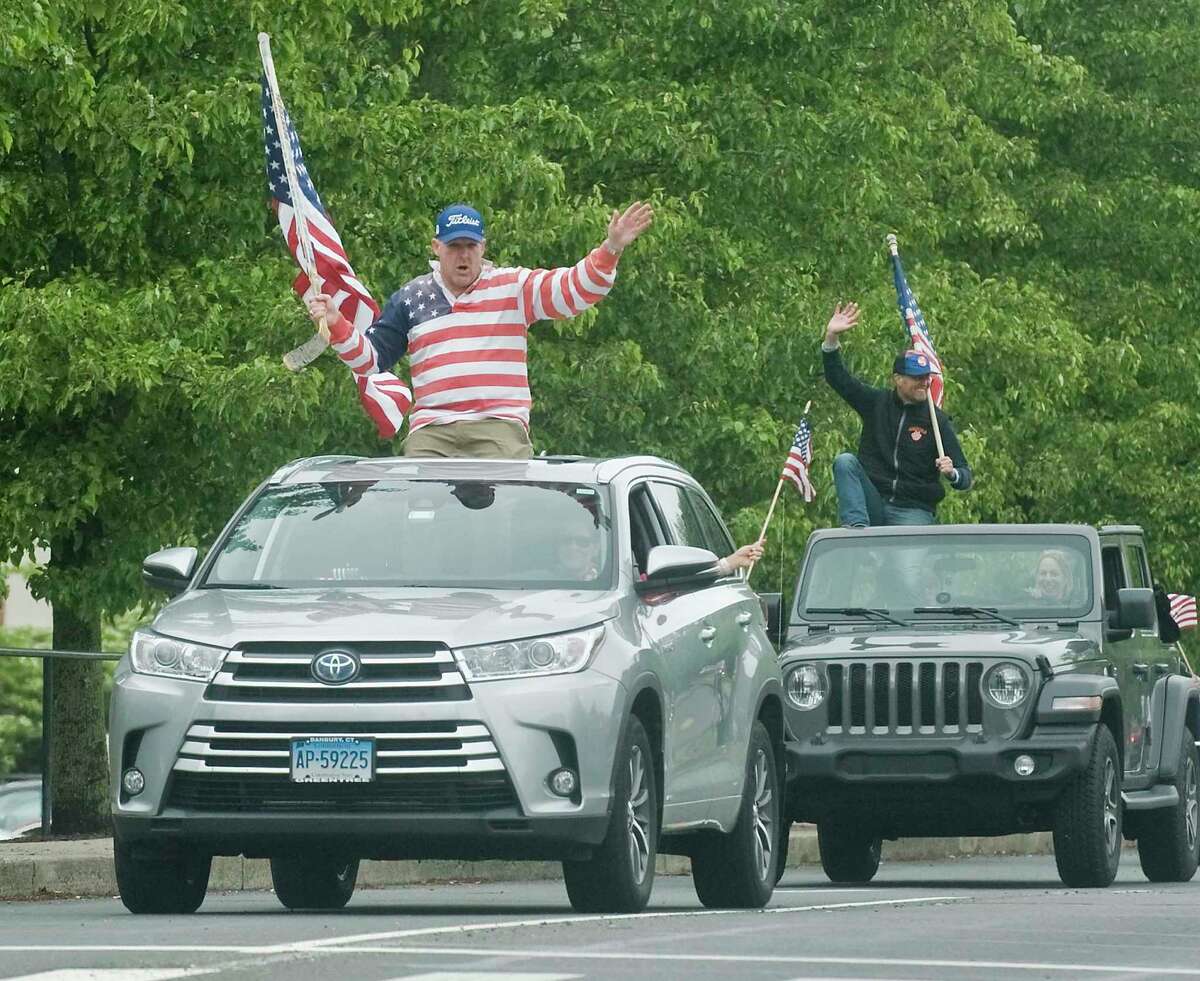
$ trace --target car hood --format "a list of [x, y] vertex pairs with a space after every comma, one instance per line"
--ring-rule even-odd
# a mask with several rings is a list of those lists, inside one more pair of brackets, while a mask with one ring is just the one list
[[175, 638], [227, 648], [254, 641], [348, 642], [378, 640], [413, 640], [459, 647], [557, 633], [592, 625], [617, 615], [616, 596], [610, 592], [567, 590], [489, 590], [410, 588], [320, 588], [254, 592], [219, 589], [189, 590], [165, 607], [153, 623], [153, 630]]
[[1044, 655], [1052, 666], [1089, 660], [1100, 656], [1099, 644], [1074, 630], [1063, 628], [1011, 628], [1000, 630], [963, 629], [932, 626], [928, 629], [860, 630], [854, 632], [816, 633], [789, 640], [781, 655], [782, 660], [823, 658], [835, 659], [872, 657], [891, 658], [951, 657], [956, 658], [1013, 658], [1033, 663], [1039, 655]]

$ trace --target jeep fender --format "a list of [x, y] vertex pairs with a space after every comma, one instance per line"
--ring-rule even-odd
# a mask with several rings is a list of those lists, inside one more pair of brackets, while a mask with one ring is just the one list
[[[1183, 729], [1187, 726], [1189, 705], [1200, 705], [1200, 691], [1192, 678], [1176, 675], [1167, 677], [1164, 686], [1162, 721], [1155, 731], [1160, 757], [1156, 780], [1161, 783], [1173, 781], [1177, 775], [1181, 757]], [[1193, 727], [1200, 726], [1200, 714], [1192, 719]], [[1192, 728], [1192, 738], [1200, 741], [1200, 733]], [[1158, 724], [1159, 716], [1156, 712], [1154, 722]]]
[[[1118, 747], [1122, 744], [1121, 707], [1119, 687], [1115, 679], [1106, 675], [1069, 673], [1054, 677], [1043, 686], [1038, 699], [1035, 718], [1038, 725], [1075, 724], [1099, 722], [1103, 716], [1115, 709], [1117, 727], [1116, 731]], [[1054, 710], [1053, 703], [1054, 698], [1097, 696], [1101, 698], [1100, 707], [1090, 710]], [[1114, 703], [1105, 707], [1107, 701]]]

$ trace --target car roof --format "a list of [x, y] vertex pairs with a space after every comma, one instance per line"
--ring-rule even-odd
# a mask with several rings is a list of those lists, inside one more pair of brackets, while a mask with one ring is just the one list
[[647, 455], [607, 458], [561, 455], [536, 457], [526, 460], [461, 459], [330, 455], [299, 459], [280, 467], [267, 481], [271, 486], [321, 482], [410, 479], [514, 481], [536, 481], [607, 484], [628, 469], [674, 472], [675, 476], [688, 476], [684, 470], [673, 462]]
[[1097, 535], [1093, 526], [1080, 523], [1055, 523], [1033, 524], [1011, 523], [1007, 524], [960, 524], [902, 525], [877, 526], [865, 528], [841, 528], [819, 529], [813, 532], [812, 539], [895, 537], [921, 537], [943, 535], [968, 535], [975, 536], [998, 535], [1082, 535], [1089, 538]]

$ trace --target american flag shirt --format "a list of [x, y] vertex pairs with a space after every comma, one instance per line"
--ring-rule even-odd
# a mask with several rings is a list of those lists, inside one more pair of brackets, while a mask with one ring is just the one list
[[[415, 278], [391, 296], [379, 317], [364, 331], [346, 320], [332, 326], [335, 351], [356, 375], [381, 381], [379, 373], [394, 379], [389, 370], [406, 353], [409, 359], [415, 404], [409, 417], [410, 432], [428, 425], [483, 418], [510, 419], [529, 427], [531, 400], [527, 371], [527, 331], [537, 320], [569, 318], [577, 315], [606, 297], [614, 282], [618, 257], [601, 245], [573, 266], [548, 270], [486, 265], [473, 285], [455, 298], [445, 286], [436, 263], [428, 274]], [[384, 425], [364, 395], [364, 404], [374, 417], [382, 437], [393, 436], [400, 426]]]

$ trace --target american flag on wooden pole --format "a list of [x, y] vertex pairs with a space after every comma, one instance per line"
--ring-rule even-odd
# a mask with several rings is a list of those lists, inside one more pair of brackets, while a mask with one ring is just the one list
[[1180, 629], [1197, 627], [1198, 622], [1196, 596], [1182, 594], [1168, 594], [1172, 619]]
[[908, 284], [898, 252], [897, 237], [891, 233], [887, 238], [892, 261], [894, 281], [901, 318], [908, 333], [911, 348], [925, 355], [930, 361], [933, 372], [930, 382], [930, 394], [935, 406], [942, 407], [944, 398], [944, 381], [942, 364], [937, 354], [926, 323], [916, 298]]
[[815, 497], [815, 490], [810, 480], [809, 469], [812, 459], [812, 431], [806, 416], [801, 421], [797, 429], [781, 475], [781, 480], [786, 479], [792, 482], [803, 496], [806, 503], [812, 502]]
[[[292, 284], [303, 301], [320, 291], [329, 294], [344, 317], [364, 330], [379, 314], [379, 307], [353, 271], [340, 238], [323, 206], [304, 163], [298, 135], [289, 117], [278, 90], [268, 34], [260, 33], [258, 37], [263, 66], [261, 105], [267, 175], [272, 207], [276, 214], [288, 248], [301, 271]], [[300, 371], [328, 346], [328, 338], [318, 335], [285, 356], [285, 364], [293, 371]]]

